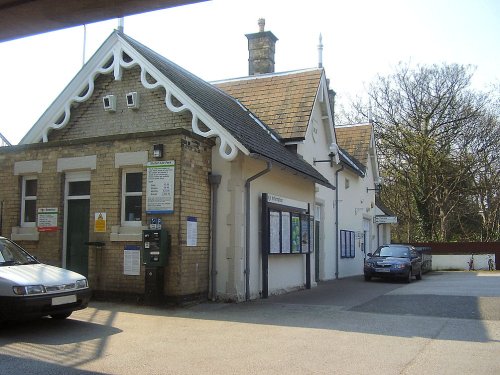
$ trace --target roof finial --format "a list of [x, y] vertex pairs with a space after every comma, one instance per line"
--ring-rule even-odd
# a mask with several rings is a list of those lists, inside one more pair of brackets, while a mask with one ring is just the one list
[[264, 32], [265, 24], [265, 19], [263, 18], [259, 18], [258, 22], [259, 28], [259, 32]]
[[373, 118], [372, 108], [371, 97], [369, 100], [368, 117], [368, 123], [371, 124], [372, 124], [373, 120], [372, 116]]
[[322, 36], [321, 32], [319, 36], [318, 54], [318, 68], [322, 68], [323, 66], [323, 56], [322, 58], [323, 51]]
[[124, 33], [124, 17], [120, 17], [118, 21], [118, 26], [117, 30], [122, 33]]

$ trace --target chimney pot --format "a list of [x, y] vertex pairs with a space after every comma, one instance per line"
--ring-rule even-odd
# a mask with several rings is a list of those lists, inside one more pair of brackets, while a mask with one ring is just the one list
[[259, 28], [259, 32], [264, 32], [265, 26], [265, 20], [264, 18], [260, 18], [258, 21]]

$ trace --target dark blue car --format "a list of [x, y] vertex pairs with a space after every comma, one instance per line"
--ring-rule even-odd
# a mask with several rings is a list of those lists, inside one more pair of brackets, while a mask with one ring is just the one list
[[397, 278], [404, 279], [407, 283], [411, 282], [413, 275], [417, 280], [421, 280], [422, 276], [422, 259], [414, 247], [410, 245], [390, 244], [381, 246], [372, 254], [368, 253], [368, 257], [365, 261], [364, 270], [364, 275], [365, 281], [370, 281], [372, 277], [391, 278]]

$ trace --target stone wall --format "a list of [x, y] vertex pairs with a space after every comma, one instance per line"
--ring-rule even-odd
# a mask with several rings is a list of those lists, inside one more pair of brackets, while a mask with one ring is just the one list
[[[211, 166], [211, 142], [182, 129], [140, 133], [130, 137], [124, 135], [23, 146], [4, 147], [0, 149], [0, 177], [3, 182], [0, 186], [0, 200], [4, 202], [2, 216], [2, 236], [11, 237], [12, 228], [20, 226], [21, 208], [21, 175], [14, 175], [15, 162], [39, 160], [42, 164], [41, 173], [36, 173], [38, 181], [37, 208], [58, 207], [58, 232], [38, 233], [38, 241], [17, 241], [42, 262], [61, 266], [63, 258], [64, 198], [65, 172], [57, 172], [57, 160], [63, 158], [96, 155], [96, 168], [91, 170], [90, 224], [89, 241], [101, 241], [105, 243], [102, 249], [89, 246], [89, 278], [92, 288], [98, 292], [141, 296], [144, 292], [144, 266], [139, 276], [124, 275], [123, 270], [124, 245], [143, 245], [140, 241], [111, 241], [111, 228], [121, 224], [121, 175], [124, 169], [115, 167], [115, 153], [146, 151], [150, 162], [154, 143], [164, 144], [164, 160], [175, 160], [175, 187], [174, 210], [173, 214], [153, 215], [161, 217], [164, 226], [172, 235], [172, 247], [165, 273], [165, 296], [177, 300], [193, 298], [205, 298], [208, 291], [210, 196], [208, 177]], [[197, 246], [191, 247], [186, 246], [187, 216], [198, 218], [198, 237]], [[107, 216], [106, 233], [94, 233], [94, 212], [105, 212]], [[146, 167], [142, 164], [143, 176], [143, 204], [142, 225], [148, 225], [151, 216], [145, 213], [146, 200]]]

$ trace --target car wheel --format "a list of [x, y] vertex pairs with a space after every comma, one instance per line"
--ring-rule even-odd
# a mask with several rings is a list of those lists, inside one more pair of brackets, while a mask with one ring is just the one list
[[418, 274], [416, 275], [416, 279], [419, 280], [423, 279], [422, 278], [422, 270], [420, 269]]
[[53, 314], [49, 315], [54, 319], [61, 320], [68, 318], [72, 313], [73, 312], [65, 312], [67, 313], [61, 313]]
[[371, 276], [365, 275], [364, 278], [365, 281], [370, 281], [371, 280]]
[[408, 272], [408, 274], [405, 280], [406, 283], [411, 283], [412, 279], [412, 272], [411, 268]]

